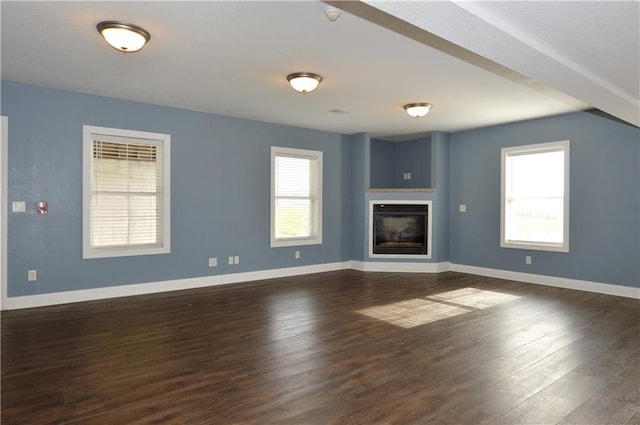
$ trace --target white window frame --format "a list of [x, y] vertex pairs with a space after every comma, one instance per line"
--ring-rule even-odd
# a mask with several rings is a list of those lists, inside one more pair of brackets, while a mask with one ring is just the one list
[[[501, 202], [500, 233], [500, 246], [504, 248], [510, 248], [562, 252], [569, 252], [569, 221], [570, 213], [569, 209], [570, 205], [570, 140], [527, 145], [505, 148], [501, 148]], [[506, 239], [506, 230], [507, 180], [508, 177], [507, 162], [509, 156], [523, 155], [549, 152], [562, 151], [564, 154], [564, 171], [563, 216], [563, 239], [562, 243], [541, 242], [533, 241], [515, 241]]]
[[[170, 146], [171, 138], [170, 134], [164, 134], [94, 126], [84, 125], [83, 130], [83, 259], [161, 254], [170, 253], [170, 220]], [[162, 209], [161, 240], [158, 246], [151, 247], [147, 246], [141, 247], [134, 246], [113, 248], [107, 247], [91, 247], [91, 240], [91, 161], [93, 153], [93, 142], [97, 139], [110, 138], [133, 143], [152, 144], [161, 145], [163, 150], [162, 165], [163, 171]]]
[[[283, 247], [322, 244], [322, 214], [323, 204], [322, 200], [323, 172], [323, 153], [319, 151], [289, 148], [271, 146], [271, 180], [270, 211], [270, 247]], [[312, 235], [308, 237], [276, 238], [275, 231], [276, 214], [275, 177], [276, 168], [275, 164], [277, 156], [283, 156], [303, 158], [315, 160], [317, 165], [317, 194], [314, 212], [313, 210], [314, 221], [312, 224]]]

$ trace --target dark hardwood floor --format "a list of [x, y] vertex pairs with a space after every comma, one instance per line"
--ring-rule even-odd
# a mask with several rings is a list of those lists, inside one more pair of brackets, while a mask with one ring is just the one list
[[25, 310], [2, 312], [1, 424], [546, 424], [640, 424], [640, 301], [455, 273], [429, 274], [364, 273], [348, 270], [242, 284]]

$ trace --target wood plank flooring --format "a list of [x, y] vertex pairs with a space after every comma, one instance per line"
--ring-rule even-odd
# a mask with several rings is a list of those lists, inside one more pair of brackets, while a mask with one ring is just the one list
[[1, 313], [1, 424], [18, 424], [440, 424], [640, 424], [640, 301], [456, 273], [426, 274], [365, 273], [349, 270], [208, 288]]

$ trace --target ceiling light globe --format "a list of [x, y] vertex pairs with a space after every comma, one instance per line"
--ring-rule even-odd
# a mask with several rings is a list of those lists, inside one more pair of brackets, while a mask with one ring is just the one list
[[287, 80], [288, 80], [293, 89], [304, 94], [308, 93], [316, 89], [321, 81], [322, 81], [322, 77], [316, 74], [307, 72], [297, 72], [299, 73], [294, 73], [287, 76]]
[[150, 39], [150, 34], [145, 30], [134, 25], [110, 21], [106, 21], [98, 24], [97, 29], [107, 42], [114, 48], [122, 52], [129, 53], [135, 52], [141, 49]]
[[404, 108], [409, 115], [415, 118], [419, 118], [424, 116], [428, 114], [433, 105], [429, 103], [420, 102], [418, 103], [411, 103], [404, 106]]

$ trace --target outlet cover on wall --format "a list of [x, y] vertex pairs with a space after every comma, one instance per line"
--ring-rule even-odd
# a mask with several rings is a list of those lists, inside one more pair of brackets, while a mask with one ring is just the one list
[[37, 279], [37, 271], [35, 270], [28, 270], [27, 276], [27, 280], [30, 281], [36, 281]]
[[208, 259], [208, 266], [211, 267], [216, 267], [217, 265], [217, 258], [215, 257], [213, 257]]

